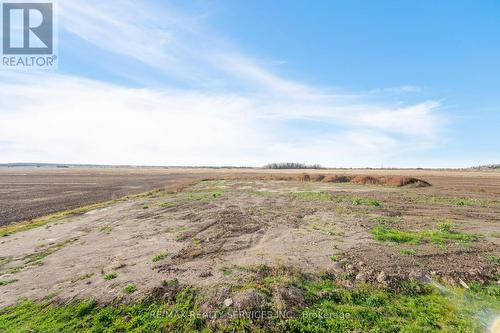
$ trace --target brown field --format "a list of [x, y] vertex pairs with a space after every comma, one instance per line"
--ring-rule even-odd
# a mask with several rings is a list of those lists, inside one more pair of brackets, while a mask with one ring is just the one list
[[[49, 219], [38, 227], [0, 237], [0, 280], [13, 282], [3, 286], [0, 307], [15, 304], [19, 298], [40, 299], [52, 294], [63, 300], [92, 298], [104, 303], [118, 299], [137, 299], [161, 289], [162, 282], [177, 278], [181, 284], [199, 287], [232, 285], [245, 279], [251, 267], [287, 267], [305, 272], [335, 274], [344, 285], [369, 282], [397, 290], [401, 280], [439, 281], [459, 285], [492, 281], [499, 278], [499, 265], [492, 258], [500, 257], [500, 172], [403, 170], [326, 170], [283, 172], [262, 170], [156, 169], [111, 168], [107, 169], [0, 169], [1, 202], [0, 209], [3, 224], [157, 188], [165, 190], [122, 199], [90, 211]], [[418, 177], [432, 186], [391, 186], [395, 176]], [[129, 283], [138, 286], [137, 292], [123, 296], [122, 289]], [[331, 182], [335, 175], [350, 176], [351, 182]], [[365, 183], [368, 175], [377, 180], [392, 180], [385, 184]], [[112, 280], [103, 278], [109, 274], [116, 275]], [[362, 184], [353, 180], [365, 179]]]
[[66, 210], [142, 192], [157, 188], [174, 189], [178, 184], [198, 179], [200, 175], [191, 173], [179, 173], [168, 169], [154, 168], [59, 168], [0, 168], [0, 225], [31, 219], [60, 211]]
[[500, 172], [468, 171], [401, 170], [308, 170], [304, 171], [296, 170], [291, 171], [248, 169], [211, 169], [147, 168], [36, 168], [27, 167], [7, 168], [0, 168], [0, 226], [15, 222], [27, 220], [57, 212], [105, 201], [154, 189], [175, 190], [178, 186], [204, 178], [244, 176], [264, 174], [295, 175], [305, 172], [312, 174], [357, 175], [391, 175], [416, 177], [431, 182], [434, 188], [457, 192], [453, 195], [482, 194], [487, 197], [498, 198], [500, 194]]

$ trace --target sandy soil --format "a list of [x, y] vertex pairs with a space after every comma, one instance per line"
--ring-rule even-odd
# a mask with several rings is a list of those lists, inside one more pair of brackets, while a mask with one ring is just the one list
[[[11, 282], [1, 286], [0, 306], [12, 305], [21, 298], [38, 299], [55, 295], [63, 301], [79, 298], [93, 298], [102, 302], [137, 299], [161, 286], [162, 282], [177, 279], [180, 283], [203, 287], [231, 284], [244, 276], [248, 268], [258, 265], [284, 265], [315, 273], [326, 272], [346, 279], [346, 283], [370, 281], [389, 286], [402, 279], [413, 278], [444, 279], [451, 283], [492, 280], [498, 278], [499, 269], [489, 257], [500, 255], [500, 177], [472, 176], [425, 176], [434, 186], [422, 188], [397, 187], [309, 182], [246, 180], [203, 181], [175, 194], [162, 193], [122, 201], [108, 207], [57, 221], [46, 226], [0, 238], [0, 280]], [[370, 231], [381, 223], [395, 229], [416, 231], [432, 230], [444, 219], [452, 220], [456, 232], [477, 233], [481, 237], [473, 242], [440, 245], [429, 243], [401, 245], [375, 241]], [[124, 293], [123, 288], [130, 284], [137, 285], [138, 291], [130, 295]], [[379, 205], [355, 203], [360, 198], [378, 201]], [[414, 251], [412, 256], [401, 253], [402, 248]], [[461, 199], [468, 199], [465, 206], [460, 203]]]

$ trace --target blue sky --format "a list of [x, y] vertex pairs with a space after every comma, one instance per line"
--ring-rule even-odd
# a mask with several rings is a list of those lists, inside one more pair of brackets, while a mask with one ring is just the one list
[[500, 4], [495, 1], [229, 1], [83, 1], [73, 0], [58, 3], [59, 39], [59, 69], [55, 72], [0, 72], [0, 162], [47, 162], [176, 165], [258, 165], [278, 161], [296, 161], [336, 167], [430, 167], [458, 167], [499, 162], [500, 86]]

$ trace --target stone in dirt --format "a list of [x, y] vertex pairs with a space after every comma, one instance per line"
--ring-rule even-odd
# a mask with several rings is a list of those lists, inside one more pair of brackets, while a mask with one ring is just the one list
[[240, 292], [234, 295], [233, 299], [234, 303], [234, 307], [241, 310], [252, 310], [260, 308], [263, 304], [264, 300], [264, 296], [261, 293], [254, 289], [249, 289]]

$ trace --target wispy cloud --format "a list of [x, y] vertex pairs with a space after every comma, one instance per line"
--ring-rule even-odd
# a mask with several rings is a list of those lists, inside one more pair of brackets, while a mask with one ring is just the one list
[[[0, 145], [1, 149], [0, 162], [27, 161], [128, 164], [260, 165], [270, 161], [290, 160], [329, 165], [356, 166], [379, 165], [382, 158], [426, 148], [438, 139], [444, 122], [443, 116], [438, 113], [439, 103], [431, 100], [412, 103], [391, 100], [392, 94], [382, 89], [365, 93], [338, 91], [288, 79], [275, 73], [271, 66], [238, 51], [236, 47], [211, 31], [200, 18], [147, 2], [121, 1], [75, 1], [60, 1], [61, 13], [60, 26], [102, 49], [140, 62], [144, 65], [157, 70], [167, 77], [174, 77], [188, 82], [193, 88], [174, 88], [163, 85], [134, 88], [68, 75], [40, 73], [26, 74], [13, 72], [0, 74]], [[413, 93], [413, 88], [400, 88], [406, 93]]]

